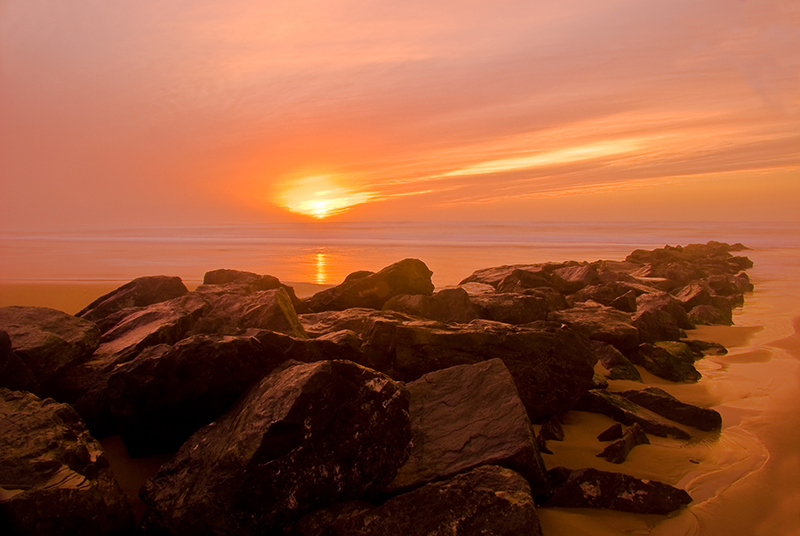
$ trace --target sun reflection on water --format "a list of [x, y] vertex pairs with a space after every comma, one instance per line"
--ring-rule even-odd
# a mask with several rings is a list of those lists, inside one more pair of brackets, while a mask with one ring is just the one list
[[318, 250], [315, 255], [316, 263], [315, 282], [318, 284], [328, 284], [328, 258], [326, 254], [322, 250]]

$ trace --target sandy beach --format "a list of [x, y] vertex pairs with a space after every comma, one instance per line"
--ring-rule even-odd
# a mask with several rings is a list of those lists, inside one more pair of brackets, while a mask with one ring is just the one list
[[[723, 417], [722, 432], [702, 432], [688, 428], [694, 439], [687, 441], [650, 437], [651, 444], [636, 447], [623, 465], [613, 465], [595, 455], [603, 448], [595, 437], [614, 422], [606, 416], [573, 411], [564, 415], [565, 442], [548, 442], [553, 455], [543, 454], [546, 466], [589, 467], [626, 473], [638, 478], [662, 481], [687, 490], [695, 502], [671, 517], [627, 514], [600, 510], [541, 508], [538, 513], [546, 536], [653, 534], [662, 536], [751, 534], [755, 536], [800, 534], [800, 451], [796, 450], [800, 434], [800, 318], [800, 290], [797, 286], [798, 251], [769, 249], [746, 252], [756, 265], [749, 272], [756, 289], [745, 296], [745, 305], [735, 311], [734, 326], [703, 326], [688, 333], [688, 337], [721, 343], [730, 351], [725, 356], [707, 357], [696, 364], [704, 379], [695, 384], [676, 384], [656, 377], [640, 369], [646, 384], [660, 387], [685, 402], [716, 409]], [[83, 283], [33, 283], [0, 285], [0, 305], [32, 305], [47, 306], [75, 313], [95, 298], [119, 286], [119, 282], [87, 282]], [[136, 498], [136, 490], [156, 469], [164, 458], [131, 460], [116, 437], [102, 441], [114, 469], [140, 515], [144, 506]], [[299, 296], [309, 296], [326, 286], [309, 283], [291, 283]], [[627, 381], [609, 381], [611, 391], [643, 387], [640, 383]], [[188, 288], [195, 288], [200, 281], [186, 281]]]
[[[721, 343], [729, 349], [727, 356], [707, 357], [696, 364], [704, 379], [696, 384], [675, 384], [642, 372], [645, 383], [658, 386], [686, 402], [715, 409], [723, 415], [723, 430], [718, 433], [701, 433], [691, 429], [694, 439], [690, 442], [651, 437], [651, 444], [636, 447], [624, 464], [616, 466], [594, 456], [601, 448], [596, 436], [614, 422], [608, 417], [572, 411], [566, 415], [565, 443], [547, 443], [555, 455], [542, 455], [548, 468], [560, 465], [619, 471], [640, 478], [656, 479], [688, 490], [695, 502], [671, 518], [600, 511], [541, 508], [539, 512], [544, 532], [547, 536], [651, 534], [661, 536], [746, 534], [756, 536], [800, 534], [800, 414], [797, 410], [800, 405], [800, 290], [796, 287], [797, 254], [749, 251], [756, 265], [749, 272], [757, 290], [745, 296], [746, 304], [735, 312], [734, 326], [703, 326], [688, 333], [689, 337]], [[609, 381], [612, 391], [642, 387], [637, 382]]]

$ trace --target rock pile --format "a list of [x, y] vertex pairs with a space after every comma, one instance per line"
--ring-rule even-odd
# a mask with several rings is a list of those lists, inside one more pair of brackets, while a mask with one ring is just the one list
[[[376, 272], [356, 272], [337, 286], [303, 300], [275, 277], [231, 270], [209, 271], [200, 287], [190, 293], [177, 277], [142, 277], [102, 297], [75, 316], [44, 308], [12, 307], [0, 309], [0, 420], [0, 526], [5, 534], [113, 534], [130, 533], [182, 535], [267, 534], [311, 535], [424, 534], [541, 534], [534, 505], [604, 508], [663, 515], [692, 501], [685, 492], [664, 484], [591, 469], [546, 468], [546, 442], [565, 438], [558, 419], [567, 411], [601, 412], [631, 428], [609, 431], [604, 458], [622, 464], [631, 448], [648, 442], [647, 434], [689, 439], [693, 430], [719, 430], [719, 413], [685, 404], [659, 389], [614, 391], [603, 378], [641, 381], [641, 369], [671, 381], [696, 382], [701, 378], [693, 364], [704, 355], [725, 352], [719, 345], [686, 339], [684, 331], [699, 323], [731, 323], [731, 312], [752, 288], [745, 271], [753, 263], [732, 253], [744, 246], [712, 243], [634, 252], [624, 261], [571, 262], [493, 267], [477, 271], [458, 285], [434, 292], [430, 271], [420, 260], [406, 259]], [[148, 509], [137, 527], [94, 438], [119, 434], [132, 456], [175, 453], [140, 492]]]

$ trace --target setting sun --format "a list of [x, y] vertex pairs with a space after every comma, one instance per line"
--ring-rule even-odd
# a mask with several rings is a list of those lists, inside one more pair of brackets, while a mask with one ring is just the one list
[[333, 177], [326, 175], [318, 175], [290, 181], [284, 184], [282, 190], [277, 197], [280, 205], [292, 212], [309, 216], [320, 219], [344, 212], [351, 207], [368, 201], [371, 197], [369, 193], [363, 192], [357, 192], [341, 186]]

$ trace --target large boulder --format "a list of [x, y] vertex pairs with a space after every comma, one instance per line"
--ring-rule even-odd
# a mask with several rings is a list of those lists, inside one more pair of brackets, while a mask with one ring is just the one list
[[377, 323], [365, 337], [364, 349], [372, 366], [401, 381], [413, 381], [430, 372], [457, 365], [477, 363], [496, 357], [502, 359], [509, 370], [530, 418], [534, 422], [544, 422], [551, 416], [567, 411], [585, 393], [592, 388], [596, 356], [588, 340], [566, 326], [550, 323], [545, 323], [523, 327], [482, 320], [477, 320], [457, 328], [442, 325], [434, 326], [417, 323]]
[[208, 303], [208, 307], [187, 334], [205, 334], [234, 335], [248, 329], [270, 330], [288, 334], [297, 337], [305, 337], [306, 333], [300, 323], [292, 301], [286, 289], [281, 286], [272, 289], [256, 290], [236, 285], [202, 285], [193, 293]]
[[690, 383], [697, 382], [702, 376], [694, 366], [694, 354], [690, 351], [686, 352], [676, 345], [683, 344], [675, 342], [675, 345], [642, 343], [635, 351], [629, 354], [631, 361], [658, 377], [675, 382]]
[[484, 294], [471, 296], [470, 299], [477, 311], [478, 318], [511, 324], [519, 325], [547, 319], [549, 307], [547, 299], [541, 296], [526, 294], [496, 293], [486, 293]]
[[405, 259], [382, 269], [377, 273], [349, 280], [337, 286], [320, 292], [307, 299], [306, 303], [312, 312], [318, 312], [332, 310], [342, 310], [354, 307], [362, 307], [380, 309], [392, 297], [403, 294], [413, 294], [432, 295], [434, 288], [431, 278], [432, 273], [424, 263], [417, 259]]
[[172, 346], [164, 344], [147, 348], [132, 361], [118, 366], [109, 376], [106, 387], [99, 399], [109, 410], [114, 427], [120, 433], [130, 455], [136, 457], [177, 450], [195, 431], [223, 415], [246, 390], [278, 365], [282, 356], [268, 354], [256, 337], [242, 336], [213, 336], [199, 335], [186, 338]]
[[574, 410], [603, 414], [625, 425], [632, 425], [637, 422], [646, 433], [662, 437], [672, 437], [676, 439], [690, 439], [691, 435], [682, 429], [677, 427], [674, 423], [643, 407], [630, 401], [621, 395], [601, 390], [595, 390], [588, 393], [574, 406]]
[[637, 297], [637, 311], [642, 312], [649, 311], [663, 313], [667, 315], [671, 321], [681, 329], [694, 329], [695, 326], [689, 320], [687, 313], [682, 304], [678, 299], [665, 292], [657, 292], [659, 293], [643, 294]]
[[96, 322], [102, 326], [102, 321], [111, 314], [130, 307], [141, 307], [165, 301], [185, 295], [189, 292], [180, 277], [162, 276], [148, 276], [135, 279], [111, 292], [100, 297], [79, 312], [76, 316]]
[[476, 283], [489, 285], [496, 289], [503, 280], [517, 270], [532, 272], [540, 271], [543, 265], [505, 265], [496, 267], [492, 267], [478, 270], [460, 282], [459, 285], [463, 285], [471, 283]]
[[223, 285], [230, 289], [238, 287], [245, 292], [252, 292], [282, 288], [286, 291], [297, 313], [303, 313], [310, 312], [302, 301], [297, 297], [293, 287], [281, 283], [278, 278], [270, 275], [262, 275], [251, 272], [241, 271], [229, 269], [219, 269], [204, 273], [203, 286], [216, 285]]
[[146, 483], [141, 495], [148, 508], [142, 521], [143, 530], [160, 534], [227, 534], [248, 535], [277, 533], [281, 526], [309, 512], [335, 502], [360, 499], [390, 483], [406, 459], [411, 438], [407, 394], [400, 385], [383, 375], [347, 361], [326, 361], [283, 367], [266, 377], [249, 391], [225, 416], [194, 434], [171, 461], [161, 467], [155, 477]]
[[522, 293], [528, 289], [547, 288], [556, 288], [551, 273], [540, 267], [534, 269], [523, 269], [519, 268], [515, 269], [501, 280], [496, 286], [498, 292], [505, 293]]
[[9, 335], [13, 352], [30, 370], [39, 384], [44, 385], [49, 380], [67, 367], [87, 360], [97, 348], [100, 342], [100, 331], [94, 322], [78, 318], [57, 310], [41, 307], [11, 306], [0, 308], [0, 329]]
[[617, 393], [635, 403], [657, 414], [679, 423], [706, 431], [720, 430], [722, 425], [721, 415], [717, 411], [706, 408], [702, 408], [682, 402], [665, 391], [654, 387], [650, 387], [642, 390], [628, 390]]
[[418, 294], [414, 295], [403, 294], [392, 297], [383, 305], [383, 310], [390, 310], [447, 323], [466, 323], [480, 317], [466, 290], [459, 288], [441, 290], [430, 296]]
[[416, 381], [409, 383], [412, 447], [409, 458], [388, 489], [392, 490], [413, 488], [430, 481], [439, 480], [481, 465], [496, 464], [515, 470], [528, 480], [535, 496], [546, 494], [549, 490], [543, 462], [540, 458], [527, 414], [508, 370], [500, 359], [495, 359], [471, 365], [461, 365], [429, 373]]
[[639, 333], [636, 327], [632, 324], [631, 315], [613, 308], [588, 302], [569, 309], [551, 313], [549, 319], [567, 324], [575, 330], [592, 340], [605, 342], [612, 345], [622, 352], [626, 353], [636, 348], [639, 343]]
[[341, 311], [326, 311], [318, 313], [311, 313], [298, 315], [299, 320], [304, 329], [309, 336], [315, 337], [344, 330], [349, 330], [363, 337], [370, 331], [376, 323], [392, 323], [413, 322], [415, 318], [405, 314], [393, 311], [379, 311], [367, 308], [351, 308]]
[[394, 535], [419, 536], [538, 536], [542, 534], [530, 488], [523, 477], [511, 470], [495, 466], [482, 466], [442, 482], [432, 483], [411, 492], [395, 497], [376, 507], [362, 503], [349, 503], [340, 507], [316, 512], [305, 517], [289, 531], [289, 536], [381, 536]]
[[91, 536], [126, 534], [133, 531], [134, 519], [128, 502], [115, 479], [99, 443], [92, 438], [76, 413], [69, 406], [50, 399], [42, 400], [32, 394], [0, 388], [0, 533], [48, 536], [77, 534]]
[[553, 286], [563, 294], [571, 294], [587, 286], [600, 284], [602, 281], [595, 269], [587, 263], [566, 266], [553, 270], [552, 274]]
[[41, 387], [29, 367], [13, 352], [10, 337], [5, 331], [0, 331], [0, 387], [4, 387], [13, 390], [20, 390], [29, 391], [37, 394], [41, 394]]
[[597, 470], [589, 468], [570, 471], [563, 468], [555, 468], [549, 472], [557, 483], [553, 496], [547, 501], [546, 506], [557, 507], [601, 508], [641, 514], [652, 514], [665, 515], [675, 511], [690, 503], [692, 499], [687, 492], [664, 483], [651, 480], [640, 480], [628, 475]]

